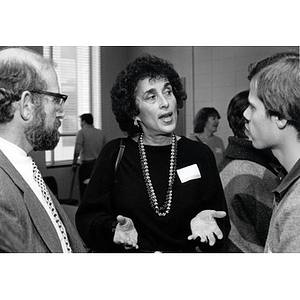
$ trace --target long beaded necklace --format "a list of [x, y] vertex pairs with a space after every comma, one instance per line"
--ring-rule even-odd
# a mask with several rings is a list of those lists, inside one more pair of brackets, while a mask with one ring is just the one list
[[176, 173], [177, 159], [177, 141], [176, 137], [174, 133], [172, 133], [172, 141], [171, 150], [170, 165], [168, 181], [168, 189], [166, 195], [166, 199], [163, 206], [159, 207], [156, 195], [151, 181], [148, 164], [147, 158], [143, 141], [143, 133], [141, 133], [139, 137], [138, 143], [141, 165], [142, 171], [145, 183], [149, 198], [151, 206], [154, 210], [159, 216], [166, 216], [169, 212], [171, 207], [172, 199], [172, 189], [175, 178]]

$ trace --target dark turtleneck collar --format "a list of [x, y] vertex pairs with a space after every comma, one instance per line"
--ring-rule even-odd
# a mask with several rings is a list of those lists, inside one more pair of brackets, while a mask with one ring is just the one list
[[254, 148], [251, 141], [247, 139], [241, 138], [237, 138], [232, 136], [228, 138], [228, 145], [224, 152], [224, 158], [220, 163], [218, 167], [221, 172], [225, 167], [228, 164], [233, 160], [248, 160], [254, 162], [267, 168], [272, 172], [277, 175], [279, 170], [277, 168], [281, 166], [270, 150], [265, 149], [261, 150]]

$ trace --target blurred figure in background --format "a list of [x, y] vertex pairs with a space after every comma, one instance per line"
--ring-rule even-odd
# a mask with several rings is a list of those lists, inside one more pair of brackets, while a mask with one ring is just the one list
[[80, 193], [81, 199], [91, 176], [94, 165], [99, 154], [101, 150], [105, 143], [105, 137], [101, 129], [96, 129], [93, 125], [93, 115], [89, 113], [80, 115], [81, 122], [80, 124], [82, 129], [77, 132], [76, 141], [73, 160], [73, 170], [75, 171], [77, 167], [78, 156], [81, 162], [79, 169], [79, 183]]
[[205, 107], [199, 110], [194, 120], [194, 133], [190, 135], [190, 139], [205, 143], [210, 147], [214, 154], [216, 160], [217, 166], [223, 157], [224, 148], [224, 144], [221, 138], [214, 135], [217, 130], [219, 123], [220, 115], [216, 109], [212, 107]]
[[277, 185], [275, 180], [277, 172], [273, 165], [279, 164], [272, 154], [270, 150], [258, 150], [253, 147], [251, 142], [248, 138], [248, 134], [245, 125], [246, 120], [243, 115], [244, 112], [249, 105], [248, 100], [249, 91], [242, 91], [232, 98], [229, 104], [227, 112], [227, 118], [234, 135], [228, 138], [228, 145], [224, 153], [224, 158], [219, 165], [220, 176], [223, 186], [228, 207], [231, 226], [228, 243], [227, 252], [263, 252], [272, 213], [272, 208], [273, 198], [272, 191]]

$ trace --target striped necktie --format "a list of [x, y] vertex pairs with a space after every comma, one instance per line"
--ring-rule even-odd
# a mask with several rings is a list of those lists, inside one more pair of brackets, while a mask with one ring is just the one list
[[67, 235], [65, 228], [57, 212], [53, 202], [51, 198], [45, 183], [40, 172], [37, 167], [37, 166], [33, 160], [32, 159], [33, 173], [33, 177], [34, 179], [37, 183], [41, 190], [43, 196], [47, 204], [50, 209], [53, 216], [56, 222], [63, 237], [68, 253], [72, 253], [72, 251]]

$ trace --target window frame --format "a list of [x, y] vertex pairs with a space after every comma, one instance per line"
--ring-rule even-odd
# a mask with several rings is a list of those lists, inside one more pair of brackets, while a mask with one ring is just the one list
[[[83, 111], [79, 107], [79, 102], [76, 100], [77, 121], [77, 126], [76, 131], [62, 132], [63, 126], [60, 127], [60, 139], [59, 143], [62, 143], [65, 137], [74, 137], [75, 139], [73, 145], [67, 150], [69, 156], [71, 151], [72, 155], [67, 159], [57, 159], [57, 155], [56, 151], [61, 151], [63, 152], [63, 147], [59, 150], [58, 146], [53, 150], [46, 151], [45, 156], [45, 163], [47, 168], [66, 166], [70, 166], [72, 164], [76, 138], [77, 133], [80, 128], [80, 115], [83, 113], [92, 113], [94, 117], [94, 126], [97, 128], [102, 129], [101, 92], [101, 46], [74, 46], [76, 49], [76, 58], [75, 62], [77, 67], [78, 63], [79, 51], [87, 47], [88, 53], [88, 66], [84, 66], [88, 68], [88, 98], [84, 105], [89, 108]], [[53, 57], [54, 47], [57, 47], [57, 51], [62, 51], [62, 47], [68, 47], [68, 46], [43, 46], [43, 52], [45, 57], [52, 59], [57, 66], [62, 65], [63, 62], [57, 61]], [[77, 99], [81, 99], [79, 94], [80, 88], [78, 88], [79, 85], [78, 74], [85, 76], [84, 74], [79, 74], [76, 68], [76, 98]], [[60, 78], [61, 74], [57, 71], [59, 78], [59, 83], [61, 84]], [[61, 92], [68, 94], [67, 91], [62, 90]], [[69, 102], [70, 96], [68, 100]]]

